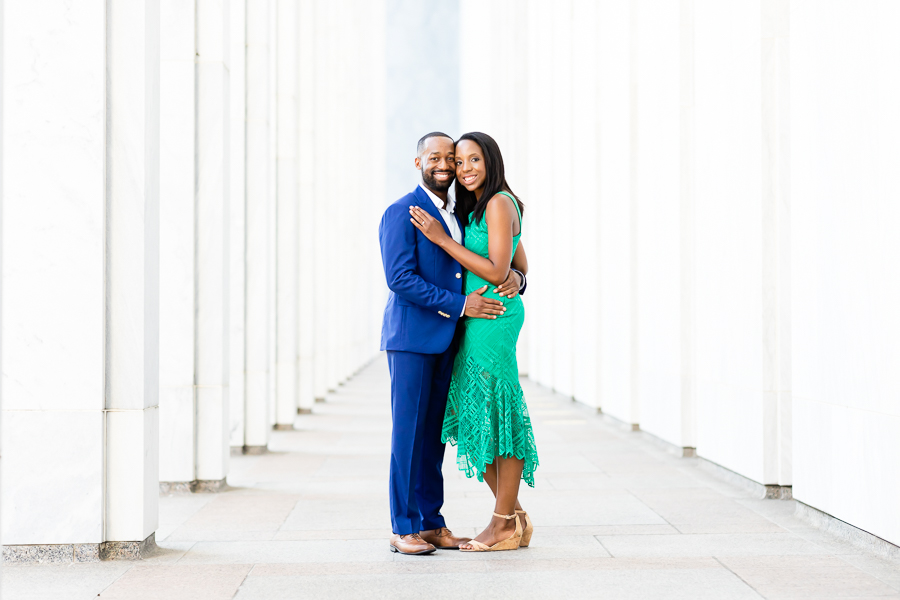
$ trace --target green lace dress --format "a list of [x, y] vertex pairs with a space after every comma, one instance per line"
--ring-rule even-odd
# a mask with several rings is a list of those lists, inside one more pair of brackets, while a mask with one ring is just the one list
[[[524, 321], [524, 307], [520, 297], [502, 298], [492, 291], [496, 287], [472, 273], [466, 271], [464, 281], [466, 295], [488, 284], [488, 290], [483, 296], [502, 300], [507, 311], [496, 319], [465, 318], [463, 322], [464, 331], [459, 351], [455, 361], [442, 431], [442, 441], [458, 446], [457, 465], [469, 477], [476, 475], [481, 482], [486, 465], [493, 463], [495, 457], [524, 459], [523, 478], [529, 486], [534, 487], [534, 471], [539, 464], [532, 426], [519, 381], [516, 354], [517, 340]], [[465, 248], [488, 259], [489, 253], [487, 225], [484, 218], [478, 223], [470, 223], [465, 230]], [[521, 212], [520, 214], [520, 234], [513, 237], [513, 254], [517, 248], [521, 234]]]

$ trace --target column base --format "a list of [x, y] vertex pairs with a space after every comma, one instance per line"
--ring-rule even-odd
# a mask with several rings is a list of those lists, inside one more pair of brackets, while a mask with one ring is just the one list
[[187, 494], [191, 493], [191, 482], [161, 482], [159, 484], [159, 489], [160, 495], [181, 494]]
[[765, 499], [792, 500], [793, 499], [792, 492], [792, 486], [776, 485], [768, 484], [764, 487], [766, 488]]
[[267, 454], [268, 450], [267, 446], [242, 446], [241, 453], [245, 455], [256, 455]]
[[326, 401], [325, 397], [316, 397], [315, 400], [316, 403], [323, 403]]
[[80, 563], [89, 562], [98, 562], [100, 558], [100, 544], [49, 544], [47, 545], [10, 545], [4, 546], [2, 551], [3, 563], [14, 564]]
[[274, 430], [283, 431], [287, 431], [294, 430], [294, 425], [292, 424], [275, 424], [273, 427]]
[[312, 413], [312, 409], [308, 408], [302, 408], [298, 407], [297, 412], [297, 414], [310, 414]]
[[160, 495], [184, 494], [197, 493], [217, 493], [226, 491], [228, 487], [225, 479], [218, 480], [195, 480], [188, 482], [159, 482]]
[[760, 499], [792, 500], [792, 486], [787, 485], [769, 484], [761, 484], [747, 477], [702, 457], [698, 457], [697, 462], [698, 466], [703, 469], [734, 485], [742, 488]]
[[105, 542], [100, 545], [100, 560], [139, 560], [148, 556], [151, 552], [157, 548], [154, 532], [144, 540], [140, 542]]
[[147, 557], [156, 547], [155, 532], [141, 542], [105, 542], [97, 544], [56, 544], [34, 545], [17, 545], [3, 546], [3, 562], [10, 564], [43, 564], [52, 563], [59, 564], [97, 562], [104, 560], [137, 560]]

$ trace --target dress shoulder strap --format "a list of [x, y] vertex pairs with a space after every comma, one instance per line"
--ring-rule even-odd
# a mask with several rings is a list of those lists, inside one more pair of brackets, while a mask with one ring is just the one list
[[520, 222], [520, 229], [521, 227], [522, 215], [519, 206], [519, 204], [515, 198], [509, 193], [505, 191], [501, 191], [498, 193], [505, 195], [511, 199], [518, 214]]

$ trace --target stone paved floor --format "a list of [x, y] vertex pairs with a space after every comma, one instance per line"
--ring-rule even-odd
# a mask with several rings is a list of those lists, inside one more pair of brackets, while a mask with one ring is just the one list
[[[757, 499], [698, 467], [697, 460], [676, 458], [641, 435], [628, 432], [572, 402], [525, 381], [526, 395], [534, 421], [541, 462], [535, 489], [524, 489], [523, 502], [537, 525], [531, 547], [512, 552], [474, 554], [446, 551], [424, 557], [405, 557], [388, 552], [389, 521], [386, 497], [390, 423], [387, 368], [383, 355], [309, 415], [298, 417], [296, 432], [273, 432], [269, 455], [233, 457], [230, 491], [218, 494], [176, 495], [161, 498], [158, 553], [146, 561], [71, 565], [3, 566], [3, 600], [105, 600], [192, 599], [274, 600], [308, 598], [445, 598], [449, 597], [663, 599], [900, 599], [900, 563], [871, 555], [793, 517], [794, 502]], [[457, 473], [452, 447], [447, 453], [445, 517], [456, 532], [473, 536], [487, 521], [493, 501], [486, 487]]]

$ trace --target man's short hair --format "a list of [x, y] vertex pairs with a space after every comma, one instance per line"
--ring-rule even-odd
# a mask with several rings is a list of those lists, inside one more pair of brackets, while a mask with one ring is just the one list
[[430, 138], [437, 137], [445, 137], [453, 141], [452, 137], [442, 132], [435, 131], [427, 134], [420, 138], [417, 144], [417, 156], [421, 155], [422, 152], [425, 146], [426, 141]]

